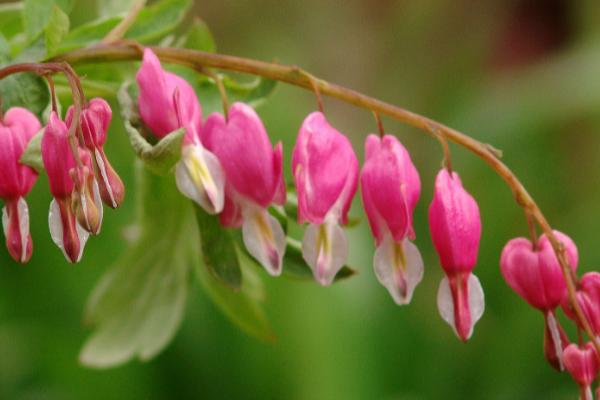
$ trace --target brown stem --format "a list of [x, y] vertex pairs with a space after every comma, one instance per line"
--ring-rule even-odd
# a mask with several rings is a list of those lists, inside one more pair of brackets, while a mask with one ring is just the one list
[[226, 89], [223, 82], [222, 77], [212, 71], [205, 68], [197, 68], [198, 72], [212, 79], [215, 83], [218, 89], [221, 99], [225, 118], [228, 120], [229, 101]]
[[51, 100], [52, 107], [52, 111], [58, 113], [58, 107], [55, 89], [54, 81], [51, 75], [48, 74], [43, 77], [47, 80], [47, 82], [49, 87]]
[[373, 111], [374, 118], [375, 118], [378, 129], [378, 131], [380, 138], [383, 138], [385, 134], [385, 132], [381, 118], [378, 112], [377, 111]]
[[[164, 61], [196, 68], [201, 67], [209, 67], [252, 74], [313, 90], [319, 95], [322, 93], [359, 107], [383, 114], [433, 135], [441, 134], [444, 138], [464, 147], [485, 161], [506, 183], [512, 191], [518, 204], [528, 210], [550, 241], [560, 263], [567, 286], [569, 300], [578, 318], [600, 355], [600, 344], [595, 338], [592, 330], [575, 297], [575, 285], [565, 253], [564, 246], [557, 238], [546, 218], [534, 200], [516, 176], [499, 158], [499, 152], [492, 147], [443, 124], [405, 109], [368, 96], [353, 90], [317, 78], [297, 66], [289, 66], [232, 56], [194, 50], [163, 47], [153, 47], [152, 50]], [[140, 58], [139, 52], [130, 47], [116, 45], [81, 49], [60, 55], [53, 59], [71, 63], [100, 62], [127, 60], [136, 60]]]

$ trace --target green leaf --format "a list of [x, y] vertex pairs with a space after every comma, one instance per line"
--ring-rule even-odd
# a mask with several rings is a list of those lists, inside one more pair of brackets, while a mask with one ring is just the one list
[[128, 90], [132, 87], [131, 82], [125, 82], [117, 94], [126, 130], [129, 136], [130, 142], [136, 155], [143, 161], [145, 165], [155, 173], [161, 175], [168, 174], [179, 160], [181, 153], [181, 144], [185, 131], [184, 127], [170, 133], [165, 136], [157, 143], [153, 145], [148, 142], [146, 138], [149, 134], [143, 135], [140, 131], [145, 131], [138, 113], [136, 104]]
[[[144, 8], [140, 13], [136, 21], [131, 27], [126, 34], [126, 38], [131, 39], [147, 44], [154, 42], [165, 36], [175, 29], [180, 24], [191, 4], [191, 0], [163, 0]], [[99, 43], [118, 23], [122, 21], [123, 17], [110, 17], [112, 18], [96, 20], [80, 26], [72, 30], [65, 38], [61, 44], [58, 51], [60, 53], [87, 46]]]
[[6, 38], [0, 31], [0, 63], [3, 63], [8, 61], [8, 57], [10, 56], [10, 45], [6, 39]]
[[27, 165], [35, 169], [36, 171], [41, 172], [44, 168], [44, 166], [41, 154], [41, 140], [43, 136], [44, 128], [37, 133], [33, 136], [27, 145], [19, 161], [23, 164]]
[[192, 3], [191, 0], [162, 0], [143, 10], [139, 15], [136, 21], [128, 31], [125, 38], [138, 40], [143, 43], [149, 43], [165, 36], [177, 27], [184, 18]]
[[225, 230], [220, 224], [218, 220], [218, 216], [211, 216], [199, 207], [195, 205], [197, 223], [200, 232], [202, 255], [202, 260], [205, 266], [214, 276], [231, 289], [239, 291], [242, 285], [242, 272], [238, 260], [235, 247], [235, 243], [229, 231]]
[[127, 13], [127, 12], [133, 4], [133, 0], [97, 0], [96, 2], [97, 14], [102, 18], [106, 18], [119, 15], [123, 15]]
[[193, 22], [184, 35], [179, 40], [176, 47], [179, 47], [204, 51], [214, 53], [216, 50], [216, 46], [213, 35], [205, 22], [201, 19], [195, 18]]
[[28, 109], [39, 117], [41, 117], [43, 112], [50, 100], [48, 90], [46, 84], [42, 78], [34, 74], [28, 73], [21, 73], [12, 75], [0, 80], [0, 92], [2, 95], [4, 109], [17, 106], [24, 107]]
[[176, 189], [172, 177], [164, 178], [152, 174], [138, 166], [138, 204], [142, 204], [138, 223], [141, 233], [135, 242], [104, 275], [90, 296], [86, 309], [85, 320], [97, 327], [85, 343], [80, 355], [80, 361], [88, 367], [105, 368], [121, 364], [133, 358], [148, 360], [157, 354], [172, 340], [182, 320], [187, 298], [190, 270], [198, 263], [197, 244], [199, 240], [189, 201], [181, 196]]
[[52, 10], [48, 23], [45, 29], [45, 40], [47, 55], [49, 56], [53, 55], [55, 51], [69, 30], [70, 23], [68, 15], [63, 12], [59, 7], [55, 5]]
[[10, 3], [6, 3], [0, 4], [0, 25], [4, 38], [10, 39], [23, 31], [23, 23], [22, 12], [24, 7], [23, 2], [12, 2]]
[[257, 338], [267, 341], [273, 341], [275, 337], [264, 311], [260, 304], [264, 299], [262, 284], [250, 259], [236, 247], [236, 253], [242, 269], [244, 278], [241, 291], [235, 292], [226, 287], [201, 263], [196, 268], [196, 275], [206, 293], [228, 318], [237, 325], [245, 332]]
[[[303, 259], [301, 247], [301, 243], [289, 237], [287, 239], [287, 245], [286, 252], [284, 256], [283, 267], [283, 275], [293, 279], [306, 280], [314, 281], [313, 272]], [[356, 274], [357, 271], [345, 265], [336, 275], [334, 281], [335, 282], [348, 278]]]
[[23, 17], [23, 24], [27, 38], [31, 41], [40, 35], [44, 31], [52, 17], [54, 7], [58, 7], [62, 10], [67, 13], [71, 10], [73, 3], [71, 0], [24, 0]]

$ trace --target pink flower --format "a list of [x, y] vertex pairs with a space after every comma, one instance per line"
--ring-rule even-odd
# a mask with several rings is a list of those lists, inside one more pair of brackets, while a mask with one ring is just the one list
[[464, 341], [468, 340], [472, 334], [475, 323], [481, 318], [485, 307], [483, 290], [477, 277], [471, 273], [477, 261], [478, 248], [481, 235], [481, 225], [479, 209], [477, 203], [469, 193], [464, 190], [459, 176], [454, 171], [451, 175], [446, 169], [442, 169], [436, 177], [434, 197], [429, 209], [429, 222], [432, 239], [439, 256], [441, 265], [446, 275], [440, 285], [438, 293], [438, 308], [443, 319], [451, 325], [459, 338]]
[[0, 198], [4, 199], [5, 205], [2, 210], [2, 220], [7, 249], [15, 261], [24, 263], [28, 261], [32, 254], [32, 240], [29, 230], [29, 215], [28, 206], [24, 198], [31, 189], [37, 178], [37, 173], [30, 167], [20, 164], [19, 160], [32, 137], [42, 128], [38, 120], [29, 110], [21, 108], [10, 108], [0, 121]]
[[593, 382], [598, 374], [600, 368], [600, 364], [597, 353], [592, 343], [588, 342], [583, 347], [579, 347], [575, 344], [571, 344], [564, 349], [563, 360], [565, 367], [569, 372], [575, 381], [581, 388], [581, 400], [593, 400], [591, 388]]
[[177, 186], [182, 194], [194, 201], [210, 214], [217, 214], [223, 210], [225, 201], [224, 189], [225, 185], [225, 175], [218, 159], [214, 154], [206, 149], [202, 143], [200, 136], [202, 125], [202, 113], [200, 104], [196, 95], [190, 84], [178, 76], [163, 70], [158, 59], [150, 49], [146, 49], [141, 67], [136, 77], [140, 90], [138, 101], [140, 113], [143, 121], [159, 139], [180, 128], [184, 128], [185, 132], [182, 145], [181, 159], [176, 166], [175, 171]]
[[77, 170], [75, 160], [69, 146], [67, 126], [60, 119], [55, 112], [51, 112], [48, 124], [45, 129], [41, 144], [43, 164], [48, 175], [50, 190], [54, 198], [50, 203], [49, 224], [51, 236], [54, 242], [63, 252], [67, 260], [74, 263], [80, 260], [89, 234], [80, 224], [71, 206], [75, 195], [75, 187], [72, 177], [80, 171], [83, 175], [83, 170]]
[[[547, 237], [543, 234], [534, 248], [531, 242], [524, 238], [516, 238], [509, 241], [503, 249], [500, 262], [501, 271], [508, 285], [529, 304], [543, 313], [547, 328], [551, 334], [545, 336], [548, 347], [553, 345], [555, 349], [554, 353], [558, 359], [559, 370], [563, 370], [562, 359], [562, 350], [564, 346], [564, 339], [560, 332], [561, 328], [554, 314], [554, 310], [566, 299], [567, 289], [559, 262]], [[557, 238], [562, 242], [565, 247], [567, 258], [570, 266], [575, 272], [578, 262], [578, 254], [576, 246], [569, 237], [558, 231], [553, 231]], [[552, 356], [548, 358], [549, 351], [546, 351], [547, 358], [552, 365], [557, 364]]]
[[[104, 100], [100, 98], [94, 98], [89, 101], [88, 106], [83, 109], [80, 118], [80, 122], [85, 146], [93, 156], [93, 168], [99, 178], [98, 184], [102, 201], [111, 208], [116, 208], [122, 203], [125, 193], [125, 189], [122, 181], [111, 165], [107, 158], [103, 148], [106, 138], [109, 125], [112, 118], [112, 112], [108, 103]], [[71, 126], [73, 117], [74, 109], [72, 105], [68, 110], [65, 121], [68, 128]]]
[[381, 284], [385, 286], [397, 304], [406, 304], [410, 302], [415, 288], [423, 278], [423, 261], [417, 248], [409, 239], [415, 239], [413, 224], [413, 212], [420, 195], [421, 185], [419, 175], [407, 151], [395, 137], [386, 134], [382, 139], [372, 134], [367, 137], [365, 144], [365, 162], [361, 174], [361, 192], [364, 206], [377, 247], [374, 258], [374, 267], [376, 275]]
[[351, 144], [347, 138], [331, 126], [321, 112], [313, 112], [303, 121], [292, 156], [292, 169], [298, 197], [298, 215], [299, 223], [310, 222], [305, 232], [302, 247], [303, 257], [312, 270], [317, 282], [324, 286], [331, 284], [337, 273], [343, 266], [346, 261], [348, 250], [347, 238], [339, 225], [347, 223], [347, 215], [357, 188], [358, 174], [358, 162]]
[[[193, 89], [189, 83], [175, 74], [163, 70], [159, 60], [150, 48], [145, 48], [142, 64], [136, 76], [140, 91], [138, 101], [141, 118], [157, 138], [161, 138], [189, 123], [199, 132], [201, 128], [202, 114], [200, 105]], [[176, 88], [180, 93], [180, 103], [184, 110], [184, 114], [187, 119], [182, 126], [173, 99]]]
[[234, 103], [229, 110], [229, 117], [227, 121], [222, 115], [215, 113], [209, 116], [202, 132], [202, 142], [219, 160], [226, 177], [224, 210], [220, 215], [221, 224], [228, 227], [237, 227], [242, 226], [243, 240], [250, 254], [260, 262], [271, 275], [279, 275], [282, 271], [282, 261], [286, 245], [285, 235], [278, 221], [268, 213], [267, 209], [272, 203], [281, 204], [285, 203], [285, 188], [282, 171], [282, 147], [280, 143], [273, 149], [261, 120], [252, 108], [242, 103]]
[[[583, 274], [577, 287], [576, 297], [585, 317], [589, 323], [595, 335], [600, 337], [600, 273], [596, 272], [590, 272]], [[572, 320], [579, 324], [579, 320], [576, 316], [567, 296], [562, 303], [562, 307], [566, 315]]]

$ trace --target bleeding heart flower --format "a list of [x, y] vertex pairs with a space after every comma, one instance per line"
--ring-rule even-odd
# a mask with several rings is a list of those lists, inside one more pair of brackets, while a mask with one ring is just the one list
[[472, 196], [464, 190], [460, 178], [456, 172], [450, 173], [443, 168], [436, 177], [434, 197], [429, 209], [429, 223], [432, 239], [439, 256], [441, 265], [446, 275], [440, 285], [438, 293], [438, 308], [443, 319], [451, 325], [459, 338], [464, 341], [468, 340], [472, 334], [475, 323], [481, 318], [485, 307], [483, 290], [477, 277], [471, 273], [476, 264], [481, 232], [481, 223], [478, 205]]
[[[565, 346], [559, 323], [554, 314], [554, 310], [567, 298], [567, 290], [561, 267], [550, 242], [546, 236], [542, 235], [534, 248], [530, 240], [523, 238], [516, 238], [509, 241], [503, 249], [500, 262], [501, 271], [508, 285], [529, 304], [543, 313], [550, 335], [545, 335], [547, 348], [553, 345], [556, 350], [553, 352], [545, 351], [550, 364], [555, 366], [558, 357], [558, 369], [562, 371], [562, 350]], [[578, 254], [576, 246], [569, 237], [558, 231], [554, 231], [555, 236], [564, 244], [569, 266], [575, 271], [578, 263]]]
[[70, 171], [76, 171], [76, 163], [70, 148], [68, 140], [68, 129], [64, 122], [60, 120], [56, 113], [52, 111], [42, 139], [41, 148], [44, 167], [48, 175], [50, 190], [54, 198], [50, 204], [49, 223], [51, 236], [54, 242], [63, 252], [67, 260], [74, 263], [80, 261], [89, 233], [78, 223], [75, 213], [71, 207], [73, 199], [75, 186], [71, 176], [76, 174]]
[[[600, 273], [596, 272], [590, 272], [583, 274], [577, 287], [576, 297], [585, 317], [589, 323], [594, 333], [597, 337], [600, 336]], [[562, 303], [562, 308], [567, 316], [578, 324], [580, 328], [584, 328], [579, 323], [579, 319], [577, 318], [568, 298], [565, 298]]]
[[4, 199], [5, 205], [2, 210], [2, 220], [7, 249], [14, 260], [23, 263], [27, 262], [32, 254], [32, 240], [29, 230], [29, 215], [28, 206], [24, 198], [31, 189], [37, 178], [37, 172], [28, 166], [21, 164], [19, 160], [32, 137], [42, 128], [38, 120], [29, 110], [21, 108], [10, 108], [0, 120], [0, 198]]
[[[109, 125], [112, 118], [112, 112], [110, 106], [104, 99], [98, 98], [92, 98], [86, 108], [81, 111], [80, 122], [85, 146], [93, 156], [93, 164], [95, 175], [99, 178], [98, 183], [101, 197], [103, 202], [111, 208], [116, 208], [122, 203], [125, 193], [125, 189], [122, 181], [108, 160], [103, 148], [106, 138]], [[68, 110], [65, 120], [67, 126], [69, 129], [72, 123], [74, 109], [72, 105]]]
[[216, 112], [209, 116], [202, 132], [202, 142], [219, 160], [226, 177], [224, 210], [220, 215], [221, 224], [228, 227], [237, 227], [242, 226], [243, 240], [250, 254], [260, 262], [271, 275], [280, 275], [282, 271], [282, 261], [286, 245], [285, 235], [279, 222], [266, 211], [272, 203], [281, 204], [285, 203], [285, 188], [282, 171], [282, 147], [280, 143], [273, 149], [263, 124], [259, 117], [251, 107], [242, 103], [234, 103], [229, 110], [228, 120]]
[[597, 353], [592, 343], [588, 342], [582, 348], [575, 344], [571, 344], [566, 347], [563, 354], [563, 359], [564, 365], [581, 389], [581, 400], [593, 400], [591, 386], [593, 382], [598, 374], [600, 368], [600, 364]]
[[322, 112], [312, 112], [303, 122], [292, 155], [292, 169], [298, 197], [298, 223], [310, 222], [305, 232], [302, 247], [303, 257], [312, 270], [316, 281], [324, 286], [330, 285], [338, 272], [346, 262], [348, 247], [346, 236], [340, 225], [347, 223], [347, 214], [357, 188], [358, 176], [358, 161], [349, 140], [329, 124]]
[[361, 174], [361, 192], [364, 206], [377, 247], [374, 258], [374, 267], [376, 275], [381, 284], [386, 287], [396, 304], [406, 304], [410, 302], [415, 288], [423, 278], [423, 261], [417, 247], [408, 239], [414, 239], [415, 235], [412, 222], [414, 209], [419, 198], [421, 186], [418, 173], [411, 160], [409, 153], [395, 137], [386, 134], [382, 139], [372, 134], [367, 137], [365, 144], [365, 162]]
[[[138, 103], [140, 114], [143, 121], [157, 138], [161, 138], [185, 125], [190, 124], [200, 133], [202, 122], [202, 111], [194, 90], [189, 83], [177, 75], [163, 70], [159, 60], [150, 48], [145, 48], [141, 66], [137, 74], [136, 79], [140, 89]], [[179, 115], [185, 115], [187, 119], [183, 125], [180, 121], [173, 97], [177, 88], [180, 93], [180, 106], [184, 109]]]

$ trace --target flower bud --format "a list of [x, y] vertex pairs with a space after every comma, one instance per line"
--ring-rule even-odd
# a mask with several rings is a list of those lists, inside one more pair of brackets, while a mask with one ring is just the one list
[[16, 262], [26, 263], [31, 258], [33, 245], [29, 229], [29, 215], [28, 206], [24, 198], [31, 189], [37, 178], [37, 173], [30, 167], [18, 162], [31, 138], [42, 128], [39, 121], [31, 112], [22, 108], [10, 108], [0, 121], [0, 196], [6, 204], [2, 209], [2, 221], [3, 229], [6, 239], [6, 246], [11, 256]]
[[419, 198], [421, 186], [419, 175], [411, 160], [409, 153], [395, 137], [386, 134], [382, 139], [372, 134], [367, 137], [365, 145], [365, 162], [361, 174], [361, 192], [364, 206], [377, 247], [374, 258], [374, 267], [376, 275], [381, 284], [385, 286], [397, 304], [406, 304], [410, 302], [415, 288], [423, 278], [423, 262], [417, 247], [408, 239], [414, 239], [415, 235], [412, 222], [414, 209]]
[[[104, 100], [100, 98], [92, 98], [86, 108], [81, 111], [80, 122], [85, 146], [93, 156], [93, 163], [95, 174], [98, 178], [99, 191], [103, 202], [111, 208], [116, 208], [122, 203], [125, 193], [125, 189], [122, 181], [106, 157], [103, 147], [106, 140], [108, 127], [112, 118], [112, 112], [108, 103]], [[73, 105], [68, 110], [67, 115], [65, 120], [67, 127], [71, 127], [74, 110]]]
[[202, 144], [218, 158], [226, 177], [224, 209], [220, 216], [221, 223], [228, 227], [242, 227], [243, 240], [250, 254], [261, 263], [271, 275], [280, 275], [282, 271], [282, 261], [286, 245], [285, 235], [278, 221], [268, 213], [267, 209], [272, 203], [281, 204], [285, 203], [285, 188], [282, 171], [282, 147], [280, 143], [273, 149], [261, 120], [251, 107], [242, 103], [234, 103], [229, 110], [229, 117], [227, 121], [222, 115], [215, 113], [209, 116], [202, 131]]
[[292, 169], [298, 197], [298, 223], [310, 222], [310, 226], [306, 229], [302, 245], [303, 257], [312, 270], [316, 281], [324, 286], [331, 284], [337, 273], [346, 262], [348, 247], [346, 236], [340, 225], [348, 222], [347, 214], [357, 188], [358, 174], [358, 162], [351, 144], [347, 138], [331, 126], [321, 112], [313, 112], [303, 121], [292, 156]]
[[[586, 272], [581, 278], [577, 286], [576, 294], [576, 298], [585, 317], [596, 336], [600, 336], [600, 273], [596, 272]], [[579, 325], [580, 329], [584, 329], [566, 296], [562, 303], [562, 307], [565, 313], [568, 317]]]
[[439, 256], [441, 265], [446, 275], [440, 285], [438, 293], [438, 307], [442, 318], [450, 324], [459, 338], [464, 341], [468, 340], [472, 334], [475, 323], [481, 318], [485, 307], [483, 291], [479, 280], [471, 273], [476, 264], [481, 232], [481, 223], [478, 205], [472, 196], [464, 190], [460, 178], [456, 172], [451, 173], [443, 168], [436, 177], [434, 197], [429, 209], [429, 223], [432, 240]]
[[69, 171], [72, 179], [75, 184], [73, 193], [71, 197], [71, 207], [75, 214], [78, 222], [86, 231], [93, 235], [99, 234], [103, 216], [103, 209], [98, 184], [91, 169], [92, 167], [91, 158], [87, 150], [79, 149], [79, 155], [83, 165], [74, 168]]
[[74, 263], [80, 261], [85, 244], [89, 236], [88, 232], [81, 227], [71, 207], [74, 188], [74, 183], [70, 171], [76, 169], [76, 163], [69, 145], [67, 126], [60, 119], [55, 112], [52, 112], [42, 138], [41, 148], [44, 167], [48, 175], [50, 190], [54, 198], [51, 202], [49, 214], [49, 226], [52, 239], [57, 246], [61, 249], [67, 260]]
[[596, 350], [592, 343], [588, 342], [584, 346], [580, 347], [575, 344], [568, 345], [564, 350], [563, 359], [565, 367], [569, 372], [574, 380], [581, 388], [582, 395], [581, 400], [593, 400], [591, 386], [599, 372], [600, 364]]

